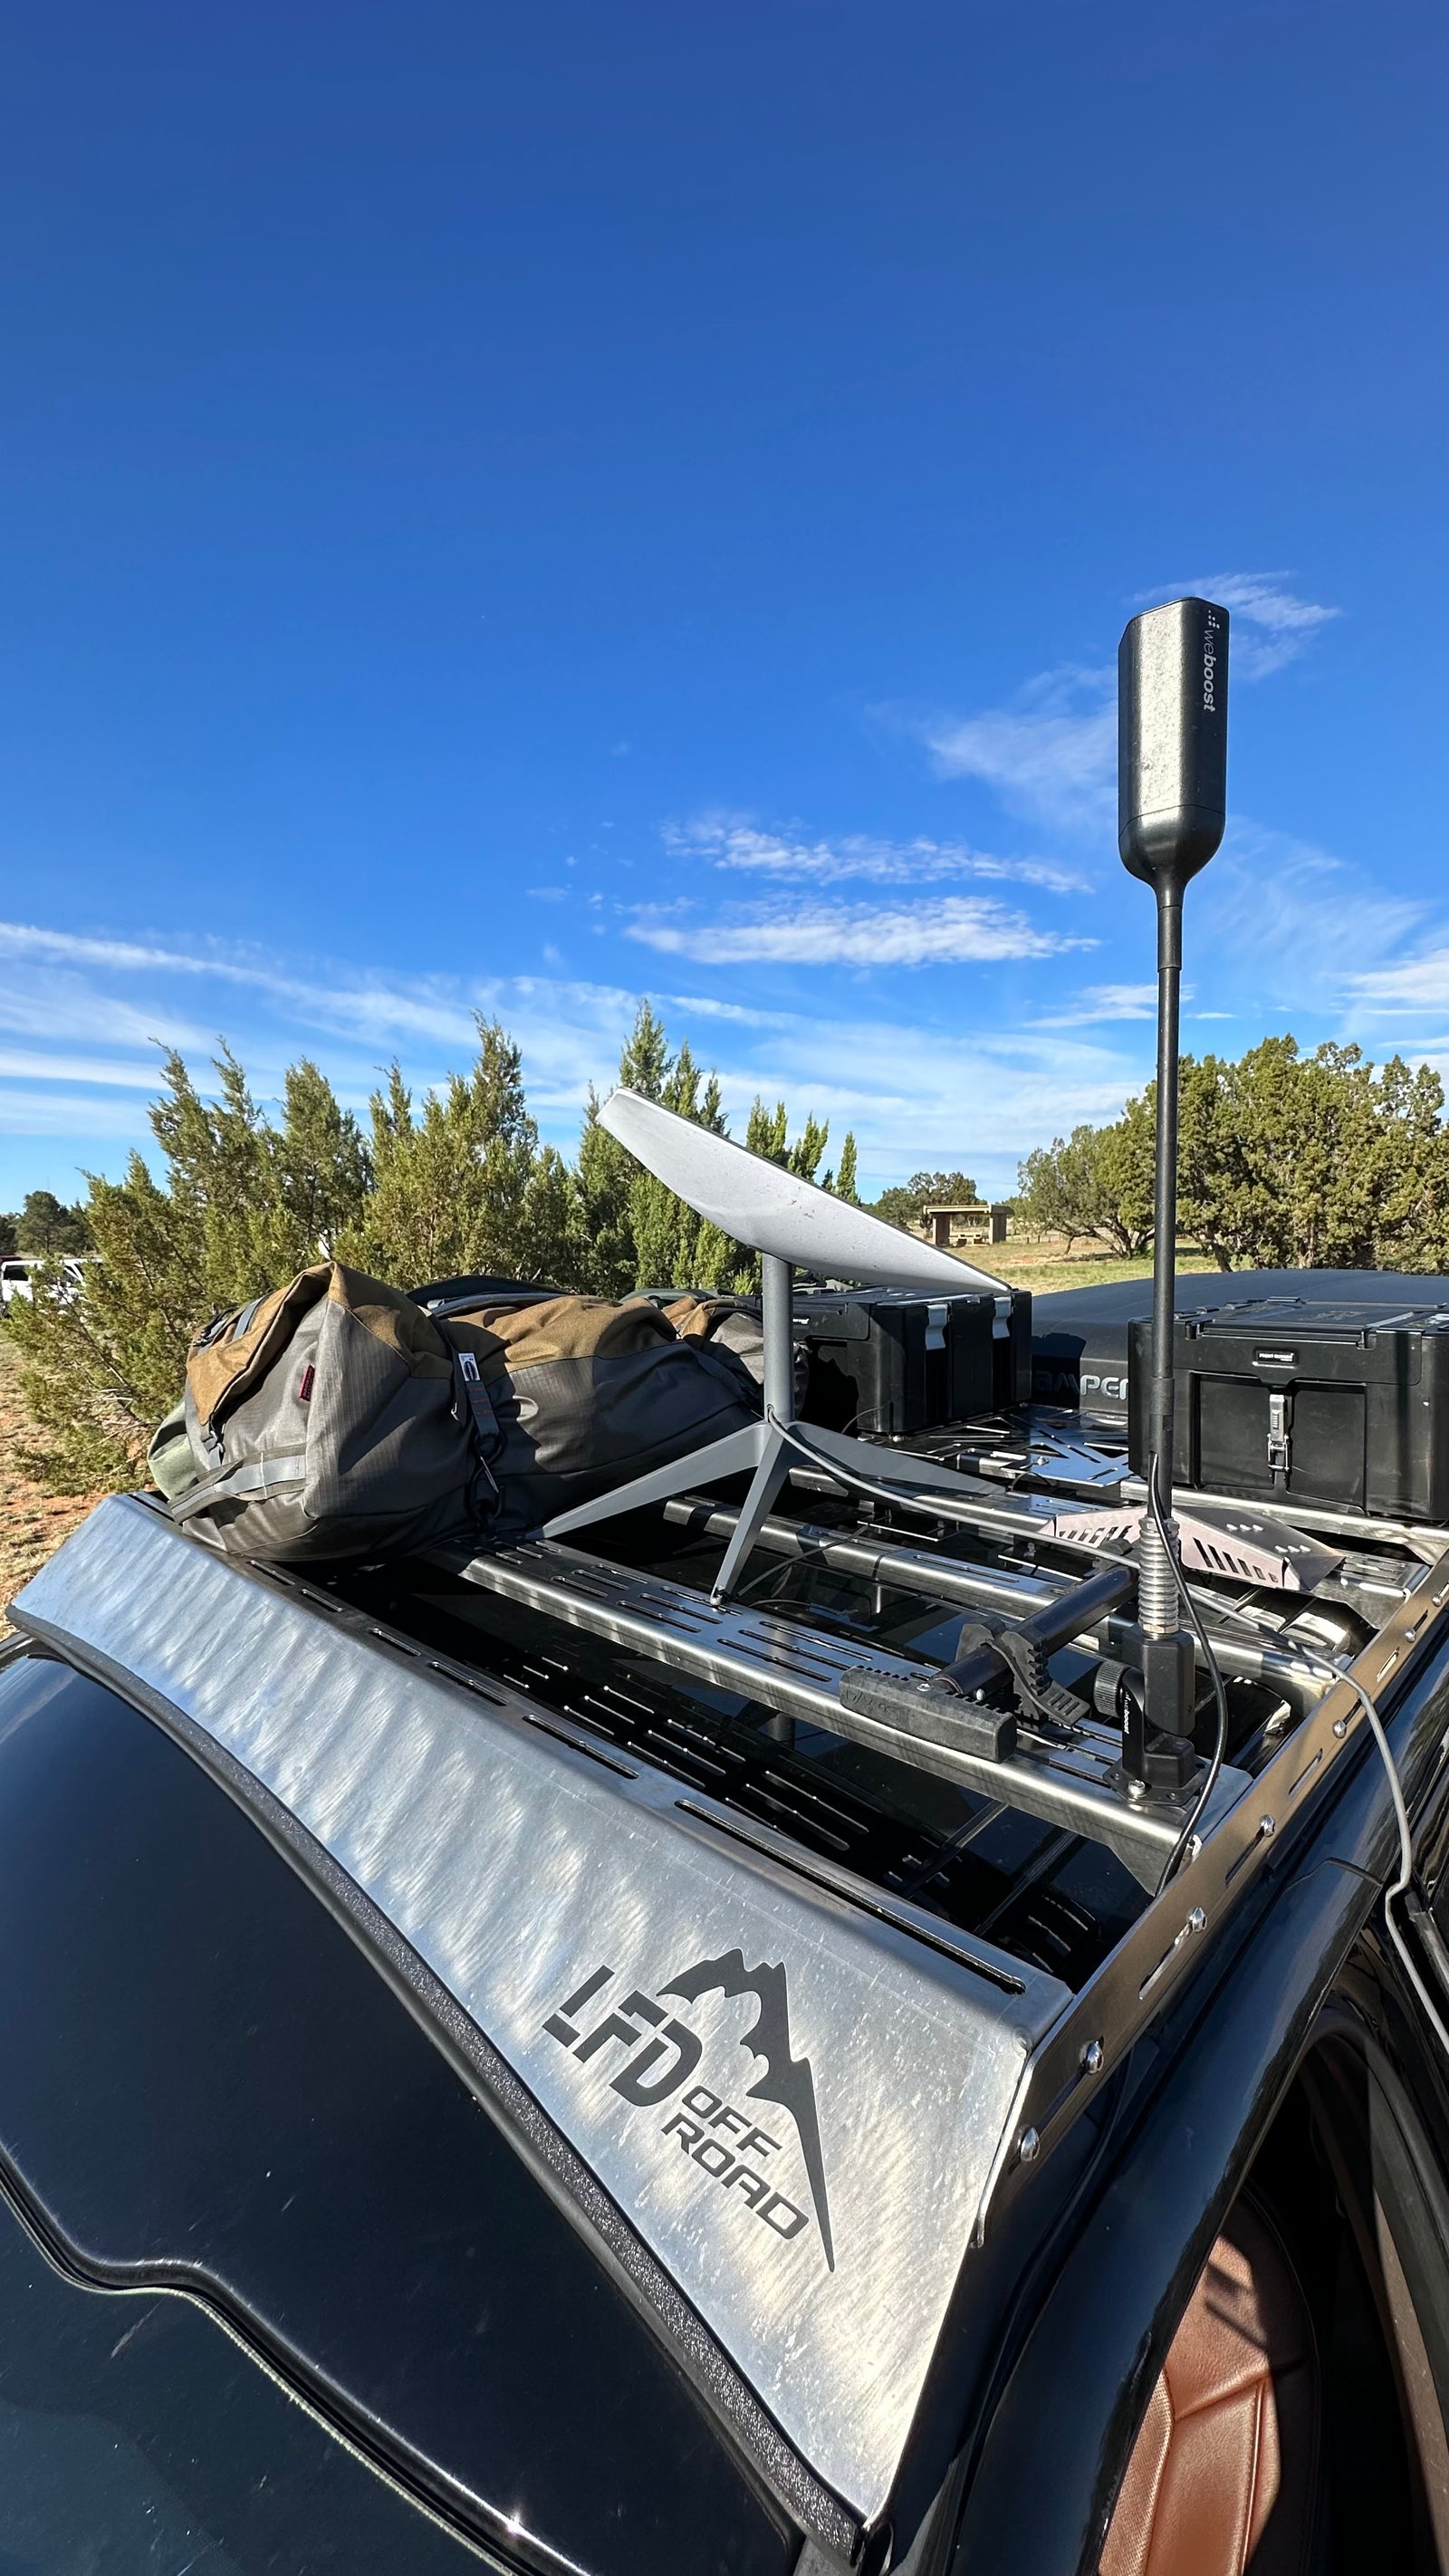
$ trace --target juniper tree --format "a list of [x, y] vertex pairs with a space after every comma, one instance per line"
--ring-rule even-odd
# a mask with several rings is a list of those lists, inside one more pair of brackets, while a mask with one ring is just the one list
[[1180, 1204], [1182, 1224], [1222, 1266], [1432, 1268], [1446, 1256], [1443, 1085], [1430, 1067], [1410, 1068], [1398, 1057], [1375, 1069], [1356, 1047], [1327, 1042], [1306, 1058], [1291, 1036], [1268, 1038], [1235, 1062], [1212, 1056], [1183, 1062], [1181, 1097]]
[[479, 1050], [469, 1074], [451, 1074], [417, 1106], [396, 1060], [370, 1103], [372, 1184], [358, 1220], [340, 1240], [341, 1256], [361, 1268], [408, 1286], [471, 1271], [536, 1276], [527, 1226], [528, 1193], [538, 1154], [537, 1130], [526, 1108], [520, 1051], [497, 1022], [478, 1019]]
[[216, 1061], [217, 1096], [204, 1099], [179, 1054], [163, 1058], [161, 1094], [149, 1114], [163, 1169], [159, 1180], [140, 1154], [132, 1153], [119, 1183], [89, 1174], [84, 1214], [97, 1257], [86, 1263], [79, 1296], [62, 1304], [48, 1292], [58, 1281], [43, 1274], [33, 1301], [9, 1308], [26, 1400], [41, 1435], [30, 1462], [60, 1491], [135, 1482], [151, 1432], [177, 1398], [192, 1336], [210, 1317], [270, 1288], [328, 1252], [326, 1227], [355, 1219], [366, 1191], [369, 1170], [355, 1119], [341, 1109], [316, 1066], [304, 1060], [286, 1078], [281, 1126], [274, 1128], [260, 1115], [237, 1060], [225, 1047]]
[[[727, 1238], [636, 1161], [631, 1181], [630, 1215], [635, 1251], [635, 1286], [717, 1286], [732, 1251]], [[668, 1064], [657, 1096], [665, 1108], [714, 1134], [725, 1134], [719, 1081], [714, 1073], [705, 1079], [686, 1041]]]
[[[600, 1123], [598, 1096], [590, 1089], [575, 1171], [583, 1282], [599, 1294], [620, 1297], [644, 1287], [724, 1289], [750, 1283], [753, 1255], [691, 1209], [635, 1159]], [[686, 1041], [672, 1054], [664, 1025], [647, 1001], [641, 1003], [619, 1061], [618, 1083], [718, 1135], [726, 1132], [718, 1076], [703, 1073]]]
[[[598, 1096], [590, 1084], [575, 1171], [578, 1217], [584, 1269], [579, 1284], [600, 1295], [626, 1297], [642, 1280], [633, 1216], [637, 1162], [600, 1122]], [[668, 1041], [662, 1024], [646, 999], [639, 1004], [633, 1028], [620, 1054], [618, 1084], [657, 1102], [662, 1096], [670, 1070]]]
[[0, 1217], [0, 1229], [8, 1231], [9, 1239], [2, 1249], [32, 1256], [55, 1257], [86, 1252], [92, 1248], [90, 1233], [83, 1209], [79, 1204], [65, 1205], [50, 1191], [42, 1189], [27, 1193], [22, 1210], [15, 1217]]

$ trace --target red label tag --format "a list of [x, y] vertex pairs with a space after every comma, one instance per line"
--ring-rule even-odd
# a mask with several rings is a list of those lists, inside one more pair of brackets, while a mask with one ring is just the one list
[[305, 1403], [309, 1401], [313, 1390], [315, 1371], [313, 1364], [308, 1363], [304, 1369], [297, 1392], [298, 1401]]

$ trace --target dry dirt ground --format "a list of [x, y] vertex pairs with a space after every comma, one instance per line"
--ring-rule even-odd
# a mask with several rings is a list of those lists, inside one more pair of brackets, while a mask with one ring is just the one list
[[[964, 1248], [964, 1258], [980, 1260], [981, 1266], [1016, 1285], [1027, 1287], [1036, 1295], [1152, 1276], [1151, 1257], [1129, 1260], [1085, 1250], [1066, 1259], [1050, 1245], [1038, 1246], [1029, 1239], [1020, 1243], [1009, 1242], [1005, 1246]], [[1179, 1247], [1179, 1267], [1192, 1269], [1209, 1266], [1185, 1248]]]
[[21, 1398], [14, 1350], [5, 1331], [0, 1328], [0, 1635], [8, 1632], [4, 1606], [100, 1498], [99, 1494], [59, 1497], [48, 1494], [22, 1471], [16, 1452], [28, 1444], [32, 1429]]

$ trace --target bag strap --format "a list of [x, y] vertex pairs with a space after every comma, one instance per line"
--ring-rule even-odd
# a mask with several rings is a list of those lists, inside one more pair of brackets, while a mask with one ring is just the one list
[[454, 1346], [455, 1411], [459, 1419], [470, 1421], [486, 1492], [496, 1504], [499, 1499], [499, 1490], [490, 1462], [500, 1451], [503, 1436], [487, 1388], [482, 1379], [475, 1353]]
[[206, 1476], [169, 1505], [173, 1520], [180, 1522], [201, 1511], [207, 1510], [216, 1500], [249, 1499], [276, 1489], [305, 1483], [306, 1459], [303, 1453], [254, 1461]]

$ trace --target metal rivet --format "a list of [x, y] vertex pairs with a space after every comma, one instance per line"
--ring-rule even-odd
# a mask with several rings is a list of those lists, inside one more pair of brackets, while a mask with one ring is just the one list
[[1333, 1722], [1333, 1734], [1337, 1739], [1342, 1740], [1348, 1732], [1349, 1724], [1347, 1717], [1341, 1716]]
[[1104, 2061], [1104, 2049], [1101, 2039], [1093, 2039], [1082, 2051], [1082, 2064], [1086, 2073], [1094, 2075], [1099, 2071]]
[[1187, 1918], [1187, 1928], [1192, 1932], [1196, 1933], [1205, 1928], [1206, 1916], [1204, 1909], [1199, 1906], [1192, 1909]]
[[1264, 1839], [1271, 1838], [1275, 1831], [1275, 1819], [1270, 1815], [1263, 1815], [1259, 1821], [1258, 1832], [1260, 1837]]
[[1019, 2159], [1024, 2164], [1032, 2164], [1037, 2158], [1040, 2151], [1040, 2138], [1036, 2129], [1032, 2127], [1023, 2132], [1019, 2146]]

